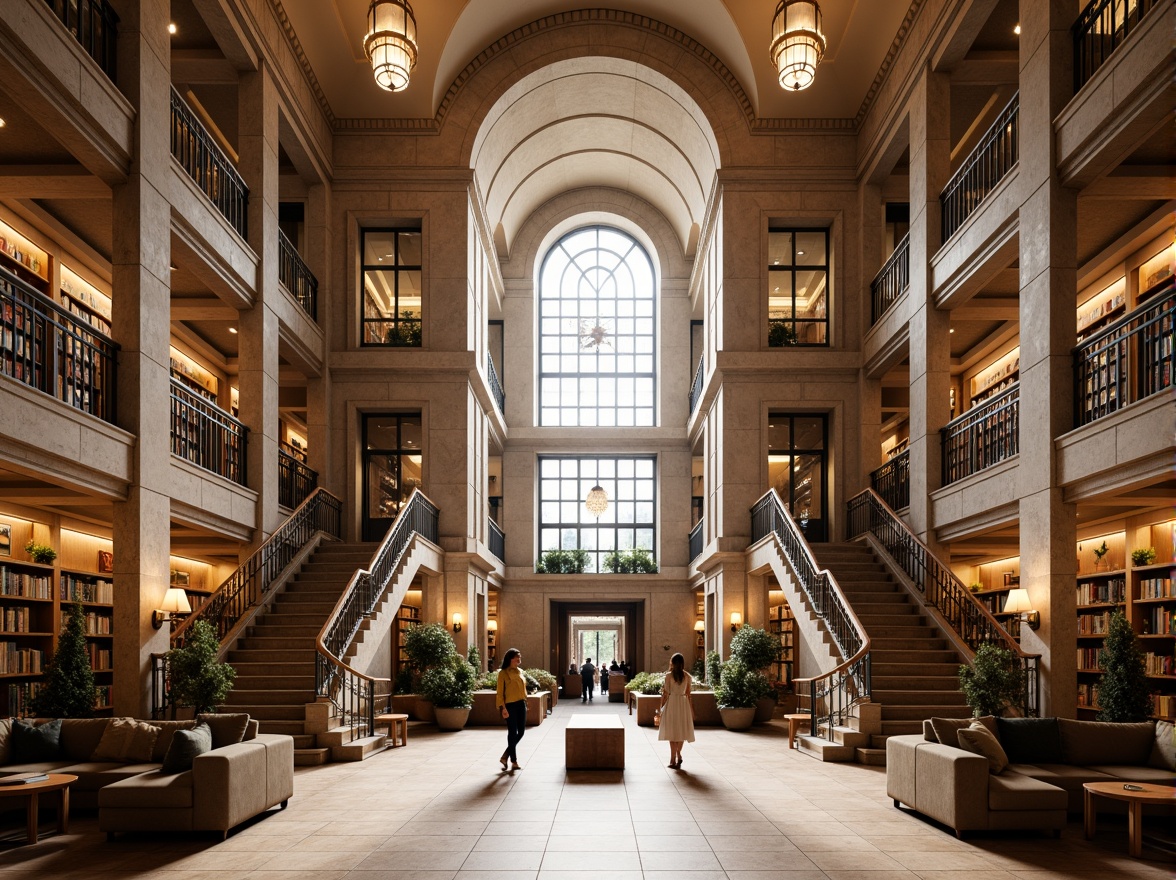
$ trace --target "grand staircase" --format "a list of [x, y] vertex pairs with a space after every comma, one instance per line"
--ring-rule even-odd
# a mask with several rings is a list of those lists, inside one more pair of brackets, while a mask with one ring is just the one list
[[315, 645], [317, 636], [354, 572], [371, 561], [374, 544], [321, 544], [286, 589], [277, 596], [268, 611], [261, 613], [226, 657], [238, 674], [226, 703], [226, 710], [247, 712], [259, 722], [261, 732], [288, 734], [295, 739], [296, 764], [324, 763], [330, 749], [318, 743], [315, 734], [307, 732], [307, 705], [315, 702]]
[[881, 733], [872, 734], [868, 749], [859, 749], [858, 758], [874, 764], [884, 758], [885, 738], [894, 735], [922, 732], [922, 720], [932, 717], [969, 717], [972, 713], [958, 687], [958, 668], [963, 660], [922, 612], [919, 601], [897, 582], [867, 544], [855, 542], [832, 544], [815, 544], [811, 547], [819, 565], [831, 571], [870, 638], [872, 701], [881, 707]]

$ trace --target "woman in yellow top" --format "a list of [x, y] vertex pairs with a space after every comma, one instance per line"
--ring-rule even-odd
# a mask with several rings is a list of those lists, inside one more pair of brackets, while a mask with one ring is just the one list
[[496, 704], [508, 726], [507, 747], [500, 759], [503, 771], [507, 770], [507, 760], [511, 760], [511, 771], [523, 769], [517, 759], [516, 746], [524, 735], [526, 723], [526, 680], [521, 668], [521, 652], [513, 648], [505, 652], [497, 680]]

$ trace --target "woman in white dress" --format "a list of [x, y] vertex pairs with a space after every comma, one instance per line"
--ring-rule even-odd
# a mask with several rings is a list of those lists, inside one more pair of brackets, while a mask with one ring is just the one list
[[684, 656], [676, 652], [671, 658], [670, 667], [663, 684], [660, 708], [659, 741], [670, 741], [670, 768], [679, 769], [682, 765], [682, 747], [684, 742], [695, 741], [693, 705], [690, 697], [692, 678], [684, 669]]

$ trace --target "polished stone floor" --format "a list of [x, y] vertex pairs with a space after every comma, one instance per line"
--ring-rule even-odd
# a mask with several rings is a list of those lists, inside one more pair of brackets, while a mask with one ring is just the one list
[[[471, 729], [452, 735], [414, 724], [409, 747], [387, 751], [366, 761], [297, 770], [295, 796], [285, 812], [273, 812], [235, 831], [227, 841], [193, 835], [125, 835], [108, 844], [93, 815], [75, 815], [69, 836], [46, 836], [38, 845], [0, 848], [0, 878], [157, 878], [161, 880], [364, 880], [480, 878], [595, 880], [709, 880], [722, 877], [734, 880], [1045, 880], [1049, 878], [1172, 878], [1174, 865], [1160, 853], [1146, 848], [1143, 861], [1128, 858], [1125, 822], [1104, 820], [1094, 841], [1084, 841], [1080, 822], [1072, 821], [1060, 840], [1032, 832], [979, 835], [961, 842], [937, 825], [893, 806], [885, 794], [884, 768], [822, 763], [787, 749], [781, 721], [741, 734], [705, 727], [685, 750], [682, 771], [667, 769], [668, 747], [656, 741], [656, 730], [637, 727], [622, 705], [598, 701], [589, 705], [565, 700], [540, 727], [530, 728], [520, 747], [521, 772], [503, 774], [496, 760], [506, 740], [502, 729]], [[569, 717], [583, 712], [620, 714], [626, 729], [626, 771], [567, 772], [563, 768], [563, 729]]]

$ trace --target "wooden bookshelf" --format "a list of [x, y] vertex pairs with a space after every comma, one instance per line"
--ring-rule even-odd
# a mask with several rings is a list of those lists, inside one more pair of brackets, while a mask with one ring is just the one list
[[769, 631], [779, 639], [781, 646], [780, 659], [772, 664], [773, 681], [781, 682], [790, 687], [794, 678], [795, 626], [794, 616], [788, 604], [785, 603], [772, 607], [769, 614]]
[[1019, 346], [1009, 351], [981, 369], [971, 381], [970, 407], [974, 407], [986, 400], [1002, 392], [1019, 380]]

